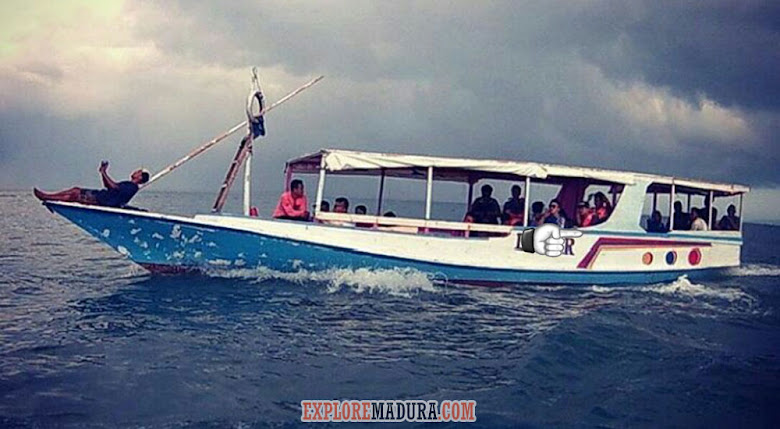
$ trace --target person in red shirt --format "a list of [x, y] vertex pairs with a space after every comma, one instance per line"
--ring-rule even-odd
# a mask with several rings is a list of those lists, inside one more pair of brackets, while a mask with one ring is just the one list
[[595, 214], [590, 208], [588, 202], [584, 201], [577, 204], [577, 211], [576, 215], [577, 225], [580, 227], [585, 227], [593, 225], [594, 218]]
[[596, 192], [594, 199], [594, 218], [591, 225], [599, 224], [605, 222], [609, 217], [612, 211], [612, 207], [607, 198], [605, 194], [601, 192]]
[[276, 208], [273, 213], [273, 217], [279, 219], [306, 221], [309, 219], [309, 213], [307, 210], [308, 205], [306, 197], [304, 193], [304, 186], [302, 181], [296, 179], [291, 182], [290, 191], [286, 191], [281, 195]]

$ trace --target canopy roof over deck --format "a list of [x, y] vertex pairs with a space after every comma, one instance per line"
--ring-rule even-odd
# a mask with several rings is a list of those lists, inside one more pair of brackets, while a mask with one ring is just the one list
[[328, 173], [362, 175], [380, 175], [383, 171], [386, 176], [419, 179], [426, 179], [428, 167], [434, 167], [434, 179], [439, 180], [466, 182], [482, 179], [498, 179], [509, 180], [525, 177], [555, 181], [566, 178], [585, 178], [597, 182], [617, 183], [630, 185], [639, 180], [669, 185], [674, 183], [676, 187], [712, 190], [724, 194], [748, 192], [749, 188], [743, 185], [718, 183], [641, 173], [520, 161], [473, 159], [379, 153], [336, 149], [323, 149], [318, 152], [289, 160], [286, 165], [286, 171], [293, 173], [317, 173], [322, 165]]

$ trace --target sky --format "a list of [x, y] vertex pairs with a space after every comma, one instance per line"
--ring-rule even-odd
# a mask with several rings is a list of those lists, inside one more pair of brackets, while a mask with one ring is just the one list
[[[746, 184], [753, 189], [747, 200], [746, 219], [780, 222], [780, 78], [780, 1], [598, 1], [297, 1], [293, 0], [175, 1], [64, 0], [56, 2], [5, 0], [0, 4], [0, 188], [100, 186], [96, 169], [101, 159], [111, 159], [111, 173], [122, 178], [138, 165], [156, 171], [243, 119], [251, 66], [258, 66], [266, 100], [273, 101], [320, 74], [327, 78], [266, 117], [268, 135], [257, 148], [253, 171], [256, 190], [279, 191], [284, 160], [325, 147], [450, 156], [528, 160], [629, 170]], [[151, 186], [161, 190], [216, 191], [238, 142], [238, 135]]]

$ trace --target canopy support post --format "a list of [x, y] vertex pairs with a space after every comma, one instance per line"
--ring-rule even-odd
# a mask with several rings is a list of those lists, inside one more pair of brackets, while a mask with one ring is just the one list
[[381, 216], [381, 212], [383, 199], [383, 195], [385, 182], [386, 173], [384, 168], [382, 168], [381, 171], [380, 181], [378, 195], [378, 199], [376, 212], [376, 216]]
[[469, 186], [467, 198], [467, 212], [471, 210], [472, 201], [473, 197], [473, 189], [474, 183], [470, 175], [468, 181]]
[[742, 230], [742, 226], [744, 217], [743, 208], [743, 201], [744, 193], [740, 193], [739, 214], [739, 229], [740, 233]]
[[710, 190], [709, 193], [709, 201], [708, 208], [709, 206], [708, 223], [708, 230], [712, 231], [713, 219], [713, 215], [714, 195], [714, 191]]
[[525, 192], [524, 209], [523, 213], [524, 217], [523, 222], [523, 228], [528, 226], [529, 215], [530, 193], [530, 185], [531, 183], [530, 176], [526, 176], [525, 181]]
[[676, 187], [674, 183], [674, 181], [673, 180], [671, 185], [670, 200], [670, 215], [669, 228], [668, 228], [670, 232], [674, 231], [674, 215], [675, 217], [674, 209], [675, 195]]
[[252, 156], [251, 145], [249, 151], [247, 154], [244, 166], [243, 206], [244, 210], [244, 216], [250, 216], [251, 200], [251, 166]]
[[[657, 192], [653, 192], [653, 204], [652, 209], [654, 213], [657, 209], [657, 196], [658, 196]], [[651, 214], [652, 216], [652, 213]]]
[[323, 198], [324, 187], [325, 183], [326, 171], [324, 165], [324, 158], [321, 164], [319, 174], [319, 178], [316, 196], [315, 202], [314, 215], [315, 220], [320, 211], [321, 205]]
[[431, 217], [432, 197], [433, 173], [433, 167], [429, 165], [428, 169], [427, 178], [426, 198], [425, 219], [429, 221]]

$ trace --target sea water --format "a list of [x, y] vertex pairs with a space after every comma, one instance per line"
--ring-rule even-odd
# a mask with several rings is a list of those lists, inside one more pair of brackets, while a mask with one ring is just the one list
[[[746, 224], [743, 265], [714, 280], [692, 281], [685, 277], [666, 283], [614, 287], [538, 285], [492, 288], [447, 285], [412, 270], [347, 270], [279, 275], [261, 269], [226, 274], [153, 277], [60, 217], [51, 214], [25, 191], [0, 191], [0, 427], [248, 427], [299, 425], [302, 399], [474, 399], [478, 427], [668, 427], [777, 427], [780, 410], [780, 267], [778, 227]], [[170, 213], [208, 212], [211, 194], [146, 192], [134, 204]], [[389, 202], [396, 212], [417, 210], [411, 203]], [[457, 208], [441, 206], [435, 209], [458, 217]], [[269, 212], [273, 202], [262, 202], [261, 213]]]

